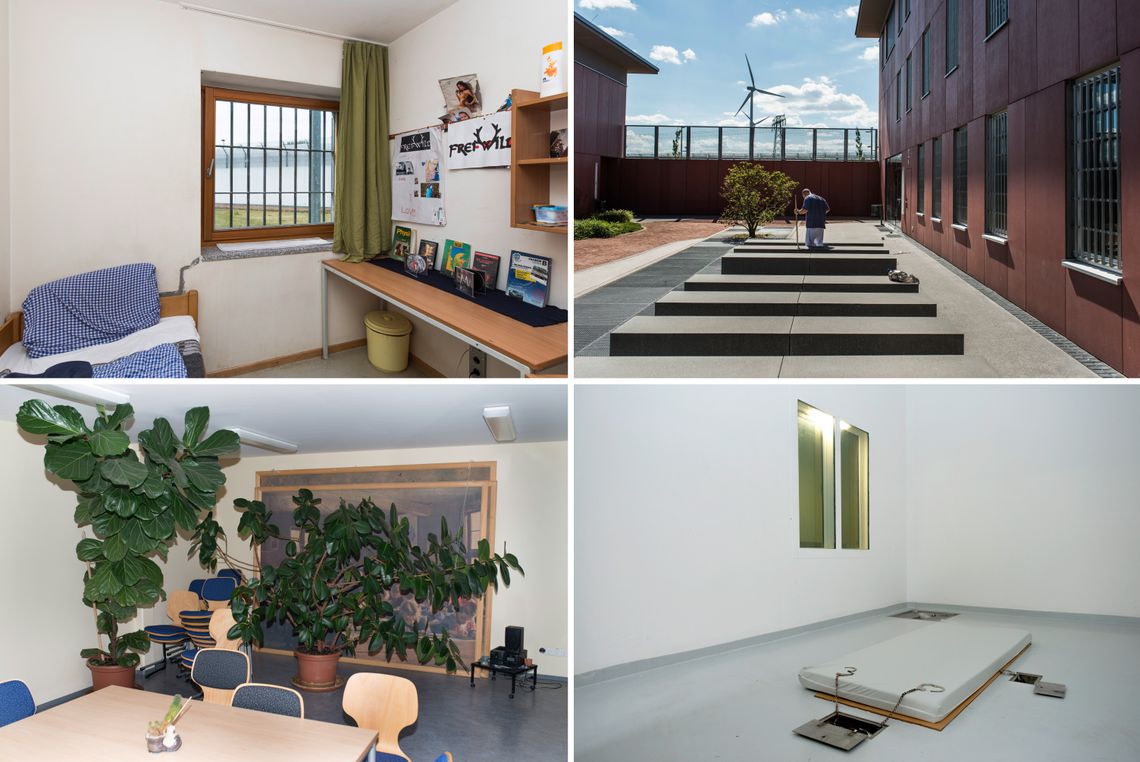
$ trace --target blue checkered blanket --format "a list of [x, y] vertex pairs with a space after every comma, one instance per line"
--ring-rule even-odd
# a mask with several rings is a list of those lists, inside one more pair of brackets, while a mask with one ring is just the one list
[[123, 378], [188, 378], [187, 367], [176, 344], [169, 343], [138, 352], [108, 363], [93, 365], [93, 377], [102, 379]]
[[33, 289], [23, 303], [24, 319], [23, 343], [29, 358], [40, 358], [119, 340], [134, 332], [157, 324], [161, 315], [155, 267], [147, 262], [114, 267], [59, 279]]

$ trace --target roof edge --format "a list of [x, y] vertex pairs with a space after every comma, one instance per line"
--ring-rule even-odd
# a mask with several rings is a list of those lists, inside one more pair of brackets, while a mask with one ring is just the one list
[[658, 67], [612, 36], [603, 29], [587, 19], [576, 11], [574, 15], [575, 23], [584, 27], [601, 40], [613, 46], [622, 57], [627, 60], [627, 72], [633, 73], [656, 74], [660, 71]]
[[863, 38], [879, 38], [891, 7], [894, 0], [860, 0], [855, 29], [855, 36]]

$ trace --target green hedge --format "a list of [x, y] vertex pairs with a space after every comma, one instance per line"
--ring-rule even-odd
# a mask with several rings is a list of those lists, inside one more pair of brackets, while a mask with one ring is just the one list
[[640, 224], [630, 221], [608, 221], [600, 218], [600, 214], [594, 217], [575, 221], [574, 226], [574, 240], [594, 238], [609, 238], [643, 229]]
[[634, 216], [632, 211], [621, 209], [609, 210], [597, 213], [593, 215], [593, 219], [601, 220], [613, 223], [628, 223], [633, 222]]

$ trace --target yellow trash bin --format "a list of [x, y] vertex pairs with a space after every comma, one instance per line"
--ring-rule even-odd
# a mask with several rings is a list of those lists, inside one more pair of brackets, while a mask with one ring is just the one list
[[411, 321], [405, 316], [392, 312], [377, 310], [367, 314], [364, 319], [367, 335], [367, 350], [370, 363], [379, 370], [386, 372], [401, 372], [407, 368], [412, 327]]

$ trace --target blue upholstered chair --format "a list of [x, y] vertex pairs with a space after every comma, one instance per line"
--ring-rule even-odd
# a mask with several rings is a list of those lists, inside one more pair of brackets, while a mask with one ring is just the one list
[[28, 686], [21, 680], [0, 681], [0, 727], [4, 726], [33, 715], [35, 711], [35, 704]]
[[217, 572], [216, 576], [220, 578], [229, 577], [234, 579], [237, 584], [241, 584], [243, 580], [242, 572], [228, 568], [227, 569], [223, 569]]
[[148, 678], [165, 669], [168, 662], [183, 650], [182, 646], [190, 638], [180, 619], [179, 612], [192, 606], [198, 605], [199, 599], [197, 595], [187, 590], [174, 590], [169, 593], [167, 599], [167, 615], [173, 624], [155, 625], [144, 627], [144, 631], [149, 635], [151, 641], [162, 646], [163, 656], [161, 662], [145, 673], [144, 677]]
[[249, 709], [304, 719], [304, 702], [300, 693], [290, 688], [262, 683], [245, 683], [236, 687], [230, 706]]
[[202, 586], [201, 597], [206, 603], [207, 608], [211, 610], [228, 607], [233, 593], [237, 586], [237, 581], [230, 576], [224, 577], [214, 577], [206, 580]]
[[201, 597], [202, 588], [206, 581], [206, 579], [195, 579], [190, 582], [188, 588], [190, 591]]
[[199, 650], [194, 659], [191, 671], [191, 680], [201, 688], [204, 702], [226, 705], [230, 704], [235, 689], [242, 684], [250, 681], [251, 665], [248, 655], [241, 651], [213, 648], [204, 648]]
[[453, 755], [449, 752], [445, 752], [436, 758], [435, 762], [453, 762]]

